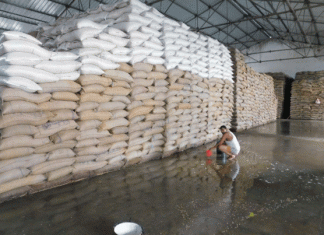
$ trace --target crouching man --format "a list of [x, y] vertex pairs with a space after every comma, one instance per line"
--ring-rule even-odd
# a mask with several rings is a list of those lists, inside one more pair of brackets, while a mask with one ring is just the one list
[[217, 143], [217, 145], [210, 149], [215, 149], [217, 148], [222, 152], [228, 155], [230, 159], [233, 159], [239, 154], [240, 150], [240, 146], [238, 141], [236, 137], [232, 132], [228, 130], [226, 126], [224, 126], [224, 125], [220, 127], [220, 130], [223, 135], [220, 141], [220, 142]]

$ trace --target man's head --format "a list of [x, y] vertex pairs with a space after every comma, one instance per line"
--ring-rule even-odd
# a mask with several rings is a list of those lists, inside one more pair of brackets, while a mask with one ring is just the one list
[[222, 134], [226, 133], [227, 131], [227, 127], [224, 125], [220, 127], [220, 130]]

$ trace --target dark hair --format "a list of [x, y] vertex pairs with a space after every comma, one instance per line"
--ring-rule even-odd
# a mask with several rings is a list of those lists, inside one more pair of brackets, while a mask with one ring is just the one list
[[224, 125], [223, 125], [219, 128], [222, 129], [226, 129], [228, 128]]

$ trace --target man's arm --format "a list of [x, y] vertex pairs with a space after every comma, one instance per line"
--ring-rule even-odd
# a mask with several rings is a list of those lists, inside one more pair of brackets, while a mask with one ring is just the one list
[[218, 146], [222, 145], [225, 141], [228, 134], [229, 133], [225, 133], [222, 137], [219, 143], [217, 144], [215, 144], [217, 145], [210, 149], [214, 149], [218, 148]]

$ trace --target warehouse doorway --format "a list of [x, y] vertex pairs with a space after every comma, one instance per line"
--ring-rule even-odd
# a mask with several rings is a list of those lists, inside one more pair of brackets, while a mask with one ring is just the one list
[[281, 119], [289, 119], [290, 117], [290, 111], [291, 95], [292, 85], [293, 79], [286, 79], [285, 83], [284, 92], [284, 97], [283, 110], [281, 115]]

